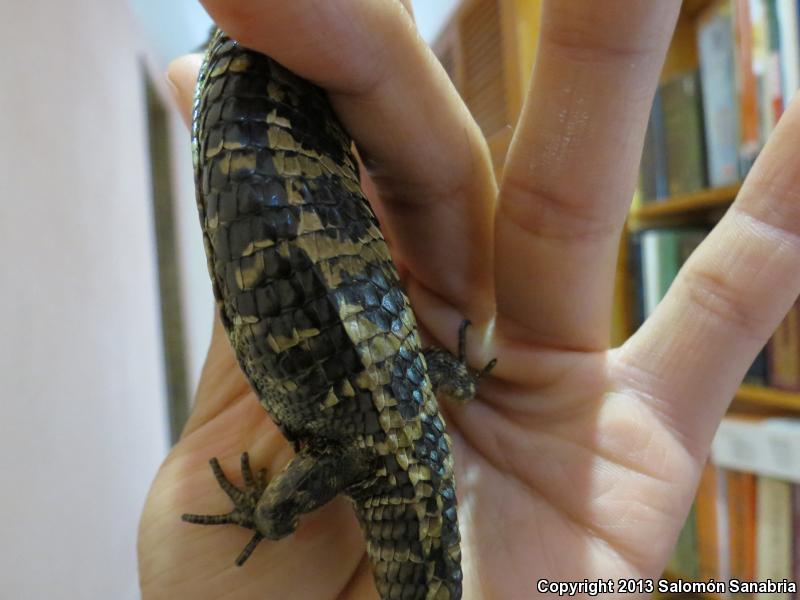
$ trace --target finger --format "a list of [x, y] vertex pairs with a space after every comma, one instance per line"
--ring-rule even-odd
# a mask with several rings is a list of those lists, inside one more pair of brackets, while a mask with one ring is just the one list
[[800, 293], [800, 156], [796, 151], [796, 141], [800, 133], [800, 104], [795, 100], [781, 120], [743, 186], [737, 199], [725, 216], [684, 266], [668, 293], [642, 328], [619, 352], [619, 372], [634, 390], [647, 390], [646, 401], [680, 437], [702, 454], [707, 450], [711, 437], [751, 362], [773, 332]]
[[491, 253], [492, 215], [496, 188], [485, 140], [435, 57], [419, 36], [407, 9], [396, 0], [342, 0], [335, 2], [296, 0], [290, 3], [273, 0], [203, 0], [208, 11], [226, 32], [242, 43], [271, 56], [291, 70], [326, 88], [336, 111], [357, 143], [359, 151], [379, 190], [392, 236], [418, 283], [457, 306], [475, 320], [492, 311]]
[[[215, 315], [210, 346], [201, 374], [193, 406], [186, 424], [181, 434], [182, 438], [197, 430], [229, 407], [254, 393], [238, 364], [233, 350], [218, 315]], [[254, 407], [258, 405], [251, 398], [247, 398], [248, 402], [252, 402]]]
[[650, 107], [658, 76], [680, 7], [680, 0], [660, 2], [631, 2], [627, 0], [544, 1], [539, 49], [530, 89], [504, 171], [496, 224], [496, 277], [499, 331], [505, 336], [540, 345], [581, 350], [604, 349], [608, 346], [614, 271], [621, 228], [633, 191]]
[[415, 16], [412, 4], [412, 0], [399, 0], [404, 8], [405, 8], [411, 19], [415, 21]]
[[171, 88], [176, 106], [187, 127], [191, 127], [191, 115], [194, 92], [199, 69], [202, 61], [202, 54], [189, 54], [173, 60], [169, 65], [167, 71], [167, 78]]

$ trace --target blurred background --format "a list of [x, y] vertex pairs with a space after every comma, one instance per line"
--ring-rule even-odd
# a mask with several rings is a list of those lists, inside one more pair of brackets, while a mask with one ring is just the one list
[[[210, 338], [213, 305], [196, 212], [188, 132], [172, 107], [163, 72], [171, 59], [196, 47], [207, 37], [210, 21], [195, 0], [86, 0], [64, 3], [33, 0], [24, 3], [0, 2], [0, 20], [9, 25], [1, 38], [0, 143], [0, 383], [1, 394], [0, 455], [5, 459], [0, 509], [0, 599], [138, 599], [135, 546], [138, 519], [150, 482], [185, 419]], [[422, 33], [430, 40], [457, 2], [416, 2]]]
[[[173, 108], [163, 72], [171, 59], [203, 43], [211, 24], [196, 0], [83, 0], [66, 4], [32, 0], [24, 3], [1, 2], [2, 36], [0, 100], [0, 385], [0, 453], [6, 460], [0, 506], [0, 599], [132, 599], [138, 597], [135, 544], [138, 519], [151, 480], [186, 419], [210, 338], [213, 304], [196, 211], [188, 131]], [[681, 265], [732, 203], [749, 168], [800, 83], [800, 0], [684, 0], [650, 116], [636, 192], [620, 242], [611, 343], [616, 345], [633, 333], [665, 294]], [[719, 430], [692, 509], [665, 575], [673, 580], [800, 579], [800, 301], [790, 311], [751, 368]], [[500, 176], [536, 56], [542, 0], [414, 0], [417, 22], [486, 137], [496, 173]]]

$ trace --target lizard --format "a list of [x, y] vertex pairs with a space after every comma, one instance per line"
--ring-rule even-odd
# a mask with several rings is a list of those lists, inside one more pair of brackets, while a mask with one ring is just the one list
[[465, 359], [466, 318], [458, 331], [458, 356], [442, 348], [422, 348], [414, 314], [375, 216], [361, 188], [359, 168], [352, 141], [337, 118], [323, 90], [264, 55], [242, 45], [219, 30], [213, 30], [200, 71], [193, 107], [192, 148], [199, 215], [214, 295], [221, 320], [241, 368], [266, 411], [296, 451], [286, 467], [268, 481], [264, 469], [254, 474], [247, 453], [241, 454], [242, 489], [230, 482], [216, 458], [210, 460], [215, 478], [235, 506], [225, 515], [183, 514], [184, 522], [206, 525], [237, 524], [255, 532], [235, 563], [242, 566], [262, 539], [279, 540], [295, 531], [300, 515], [311, 512], [341, 494], [351, 499], [362, 530], [377, 589], [382, 599], [458, 600], [462, 593], [461, 556], [451, 441], [435, 397], [437, 392], [463, 402], [475, 396], [477, 382], [494, 368], [495, 359], [479, 371], [469, 369]]

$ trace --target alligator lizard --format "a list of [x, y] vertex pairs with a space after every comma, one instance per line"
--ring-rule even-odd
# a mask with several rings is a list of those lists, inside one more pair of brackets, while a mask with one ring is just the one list
[[493, 367], [494, 361], [479, 373], [468, 370], [464, 360], [465, 321], [459, 332], [459, 357], [437, 348], [422, 350], [414, 317], [376, 219], [361, 190], [352, 144], [322, 90], [285, 69], [272, 59], [244, 47], [218, 31], [212, 35], [200, 73], [193, 112], [192, 142], [199, 212], [214, 294], [222, 321], [240, 365], [267, 412], [297, 452], [284, 470], [267, 481], [263, 471], [253, 475], [246, 453], [242, 455], [243, 490], [230, 483], [215, 458], [210, 462], [218, 482], [236, 506], [225, 516], [183, 514], [184, 521], [201, 524], [238, 524], [256, 532], [235, 562], [241, 566], [263, 538], [278, 540], [294, 531], [300, 515], [315, 510], [341, 493], [350, 498], [361, 524], [378, 591], [383, 599], [456, 600], [461, 597], [462, 577], [451, 444], [434, 395], [437, 389], [464, 401], [474, 395], [476, 382]]

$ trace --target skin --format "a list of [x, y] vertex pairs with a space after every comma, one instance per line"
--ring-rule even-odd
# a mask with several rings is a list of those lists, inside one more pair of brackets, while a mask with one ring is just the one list
[[[749, 364], [800, 293], [800, 156], [793, 147], [800, 133], [800, 105], [795, 101], [787, 110], [730, 210], [684, 267], [664, 300], [638, 332], [619, 348], [608, 348], [613, 281], [618, 240], [634, 187], [649, 108], [680, 3], [615, 0], [545, 0], [538, 61], [501, 182], [494, 180], [485, 141], [433, 56], [416, 33], [411, 11], [398, 0], [205, 0], [205, 8], [228, 33], [326, 88], [337, 111], [355, 139], [370, 178], [366, 187], [381, 218], [428, 342], [455, 350], [458, 324], [466, 314], [478, 325], [469, 330], [469, 362], [477, 369], [496, 355], [499, 364], [467, 407], [444, 407], [455, 446], [466, 599], [532, 597], [538, 579], [563, 580], [659, 576], [685, 518], [715, 430]], [[254, 467], [275, 473], [293, 454], [251, 393], [217, 322], [192, 414], [181, 439], [159, 469], [142, 516], [138, 546], [143, 598], [262, 598], [376, 599], [361, 535], [349, 505], [341, 498], [301, 520], [297, 533], [281, 541], [262, 543], [243, 569], [232, 565], [251, 533], [234, 527], [197, 527], [179, 521], [181, 512], [228, 512], [230, 505], [212, 478], [207, 459], [216, 455], [235, 483], [240, 452], [249, 450]], [[187, 119], [199, 57], [176, 60], [170, 70], [179, 108]]]

